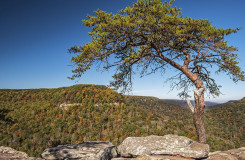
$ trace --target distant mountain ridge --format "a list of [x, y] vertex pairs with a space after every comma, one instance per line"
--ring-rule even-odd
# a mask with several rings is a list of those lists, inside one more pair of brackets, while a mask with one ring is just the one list
[[[172, 99], [160, 99], [170, 104], [177, 105], [182, 107], [189, 108], [186, 100]], [[220, 103], [213, 102], [209, 101], [205, 101], [206, 106], [205, 108], [206, 110], [211, 109], [212, 109], [214, 108], [210, 106], [212, 106], [220, 104]], [[194, 100], [190, 100], [193, 106], [195, 105], [195, 101]]]

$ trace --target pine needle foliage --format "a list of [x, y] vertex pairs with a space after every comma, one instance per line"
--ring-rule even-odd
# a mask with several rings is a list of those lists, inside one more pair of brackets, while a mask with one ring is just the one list
[[69, 51], [76, 54], [71, 60], [76, 67], [73, 71], [72, 79], [80, 77], [85, 72], [96, 64], [101, 68], [106, 70], [116, 66], [116, 72], [113, 78], [112, 84], [116, 89], [120, 88], [124, 91], [131, 88], [132, 82], [132, 75], [137, 72], [143, 76], [158, 72], [164, 72], [167, 66], [172, 66], [180, 72], [172, 78], [174, 87], [182, 90], [179, 96], [187, 96], [190, 86], [196, 85], [190, 78], [190, 74], [197, 75], [206, 87], [206, 91], [212, 95], [219, 95], [220, 91], [219, 86], [211, 75], [212, 67], [216, 66], [216, 73], [223, 72], [228, 74], [236, 82], [239, 80], [244, 80], [244, 73], [238, 65], [238, 57], [235, 53], [237, 48], [228, 44], [224, 37], [240, 30], [242, 28], [231, 28], [225, 29], [212, 26], [210, 21], [206, 19], [195, 19], [188, 17], [183, 17], [181, 13], [181, 9], [172, 6], [174, 1], [148, 0], [138, 0], [136, 3], [121, 10], [116, 14], [108, 13], [99, 9], [94, 12], [95, 16], [88, 15], [87, 19], [83, 20], [83, 24], [92, 30], [88, 33], [93, 40], [80, 46], [74, 46]]

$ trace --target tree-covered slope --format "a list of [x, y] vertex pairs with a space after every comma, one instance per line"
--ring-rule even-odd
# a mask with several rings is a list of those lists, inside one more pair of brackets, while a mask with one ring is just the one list
[[160, 99], [154, 97], [136, 96], [126, 96], [126, 102], [144, 110], [149, 113], [151, 113], [158, 116], [162, 123], [163, 124], [159, 125], [163, 130], [164, 134], [176, 134], [186, 136], [194, 140], [198, 140], [196, 135], [195, 130], [193, 123], [192, 115], [189, 109], [171, 104], [168, 103]]
[[[75, 86], [52, 89], [38, 89], [10, 90], [4, 89], [0, 90], [0, 145], [13, 147], [18, 150], [26, 152], [31, 156], [40, 156], [40, 154], [45, 148], [54, 147], [61, 144], [79, 143], [85, 141], [110, 141], [116, 145], [121, 143], [127, 136], [140, 136], [174, 134], [186, 136], [194, 140], [197, 140], [192, 118], [192, 114], [188, 109], [167, 103], [162, 100], [153, 97], [133, 96], [124, 96], [104, 86], [92, 85], [75, 85]], [[232, 103], [224, 104], [214, 109], [206, 111], [204, 118], [210, 146], [212, 151], [219, 150], [226, 150], [245, 146], [245, 125], [244, 121], [245, 109], [245, 99]], [[67, 109], [59, 107], [63, 103], [71, 104], [76, 102], [76, 105], [68, 106]]]
[[[36, 89], [14, 90], [0, 90], [0, 145], [9, 146], [21, 151], [27, 152], [31, 156], [40, 156], [41, 153], [45, 148], [54, 147], [60, 144], [79, 143], [85, 141], [110, 141], [115, 144], [121, 143], [123, 139], [129, 136], [142, 136], [152, 134], [160, 134], [161, 130], [151, 123], [158, 121], [157, 117], [138, 108], [125, 104], [123, 96], [112, 90], [104, 86], [88, 85], [74, 85], [76, 86], [53, 89]], [[64, 102], [69, 103], [81, 103], [69, 107], [65, 110], [58, 106]]]
[[[207, 142], [210, 146], [212, 151], [233, 149], [234, 148], [245, 147], [245, 97], [242, 100], [231, 103], [221, 104], [217, 106], [213, 106], [214, 109], [206, 111], [204, 115], [205, 126], [207, 133]], [[194, 140], [197, 140], [194, 127], [192, 118], [192, 114], [188, 109], [170, 104], [164, 101], [157, 98], [152, 97], [136, 96], [127, 96], [126, 99], [127, 102], [145, 110], [146, 111], [158, 115], [159, 119], [163, 123], [161, 126], [165, 135], [171, 133], [186, 136]]]
[[242, 99], [232, 103], [227, 103], [214, 106], [215, 109], [210, 110], [206, 111], [205, 116], [206, 126], [207, 132], [209, 137], [208, 142], [212, 147], [215, 150], [227, 150], [227, 149], [243, 147], [245, 146], [245, 98]]

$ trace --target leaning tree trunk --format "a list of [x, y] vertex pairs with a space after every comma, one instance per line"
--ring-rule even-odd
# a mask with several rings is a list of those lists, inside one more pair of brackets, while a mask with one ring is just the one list
[[197, 74], [193, 74], [193, 73], [187, 70], [187, 72], [185, 69], [185, 73], [190, 80], [195, 84], [196, 88], [194, 91], [195, 107], [193, 107], [188, 97], [186, 97], [187, 103], [193, 114], [193, 120], [196, 131], [197, 136], [200, 143], [206, 143], [206, 137], [204, 124], [203, 119], [204, 110], [205, 106], [204, 95], [205, 87], [203, 83], [200, 79]]
[[203, 118], [204, 110], [205, 106], [204, 95], [205, 86], [203, 84], [202, 86], [194, 90], [194, 93], [195, 105], [193, 119], [196, 130], [197, 135], [200, 143], [206, 143], [206, 136], [205, 131]]

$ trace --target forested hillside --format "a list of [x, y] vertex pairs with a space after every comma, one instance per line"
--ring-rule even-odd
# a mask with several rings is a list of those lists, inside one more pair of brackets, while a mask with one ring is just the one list
[[232, 103], [228, 103], [222, 104], [215, 106], [212, 107], [216, 109], [214, 109], [206, 111], [205, 116], [206, 127], [208, 135], [209, 136], [208, 143], [216, 150], [221, 149], [219, 150], [224, 150], [232, 148], [245, 147], [245, 98], [242, 99]]
[[[116, 145], [120, 144], [122, 140], [129, 136], [137, 136], [175, 134], [186, 136], [194, 140], [197, 140], [191, 112], [185, 108], [169, 104], [157, 98], [152, 97], [132, 96], [124, 96], [104, 86], [92, 85], [75, 85], [75, 86], [52, 89], [38, 89], [10, 90], [4, 89], [0, 90], [0, 145], [13, 147], [18, 150], [26, 152], [31, 156], [40, 156], [40, 154], [45, 148], [54, 147], [60, 144], [80, 143], [84, 141], [110, 141]], [[244, 121], [245, 109], [245, 99], [232, 103], [225, 104], [205, 113], [205, 124], [208, 136], [208, 141], [212, 151], [219, 150], [225, 150], [245, 146], [245, 125]], [[76, 103], [76, 105], [68, 106], [67, 109], [59, 107], [63, 103], [71, 104]]]
[[[104, 86], [88, 85], [76, 85], [76, 86], [53, 89], [37, 89], [15, 90], [0, 90], [0, 146], [9, 146], [21, 151], [27, 152], [30, 156], [39, 156], [44, 149], [62, 144], [79, 143], [85, 141], [110, 141], [115, 144], [121, 143], [123, 139], [129, 136], [144, 136], [152, 134], [164, 134], [157, 126], [152, 124], [158, 121], [157, 117], [150, 113], [145, 112], [138, 108], [125, 104], [123, 96], [112, 90]], [[67, 110], [63, 110], [58, 106], [64, 102], [69, 103], [81, 103], [81, 104], [67, 107]]]
[[[222, 104], [212, 107], [216, 109], [207, 110], [204, 115], [204, 118], [207, 135], [207, 142], [210, 146], [212, 151], [222, 150], [226, 150], [234, 148], [245, 147], [245, 97], [244, 99], [231, 103]], [[126, 100], [127, 102], [154, 114], [158, 115], [164, 122], [162, 126], [164, 134], [174, 133], [173, 134], [183, 135], [197, 141], [197, 136], [196, 136], [192, 118], [192, 114], [188, 109], [170, 104], [159, 99], [153, 97], [133, 96], [127, 96]]]
[[137, 108], [141, 108], [149, 113], [151, 113], [158, 116], [164, 123], [159, 126], [164, 130], [164, 134], [175, 134], [187, 136], [190, 138], [197, 140], [197, 138], [195, 134], [195, 129], [193, 125], [192, 116], [189, 110], [183, 107], [178, 106], [164, 102], [164, 101], [154, 97], [136, 96], [126, 96], [125, 101], [129, 104], [131, 104], [137, 107]]

